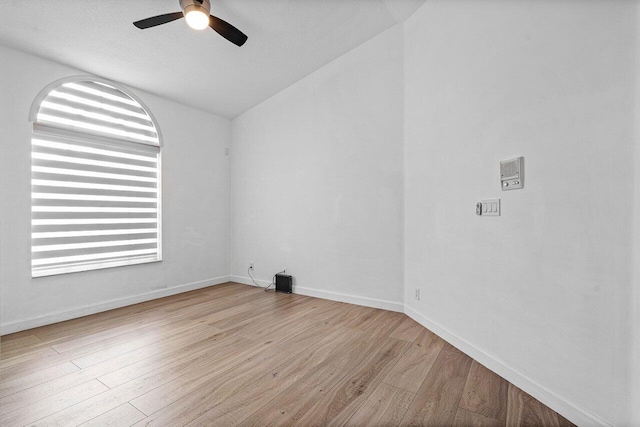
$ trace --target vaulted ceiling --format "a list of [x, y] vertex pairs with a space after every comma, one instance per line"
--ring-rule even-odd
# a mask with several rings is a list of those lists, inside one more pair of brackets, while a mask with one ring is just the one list
[[122, 83], [228, 118], [233, 118], [388, 28], [410, 16], [426, 0], [212, 0], [211, 13], [239, 28], [249, 37], [245, 46], [237, 47], [209, 29], [200, 32], [190, 29], [183, 20], [144, 30], [137, 29], [132, 22], [155, 15], [179, 11], [179, 0], [113, 0], [91, 1], [65, 0], [1, 0], [0, 5], [0, 45], [20, 50], [74, 67], [89, 73]]

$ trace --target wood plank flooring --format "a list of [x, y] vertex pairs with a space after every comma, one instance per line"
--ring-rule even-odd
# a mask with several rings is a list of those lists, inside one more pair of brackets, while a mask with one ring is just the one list
[[5, 426], [251, 426], [290, 425], [313, 426], [337, 425], [360, 426], [572, 426], [566, 419], [473, 360], [403, 314], [302, 296], [279, 294], [244, 285], [229, 283], [0, 337], [0, 425]]

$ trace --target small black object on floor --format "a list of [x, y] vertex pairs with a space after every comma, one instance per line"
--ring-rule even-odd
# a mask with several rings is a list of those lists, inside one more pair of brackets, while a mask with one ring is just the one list
[[275, 287], [276, 292], [288, 293], [292, 293], [292, 276], [288, 275], [280, 274], [276, 274], [275, 278], [276, 288]]

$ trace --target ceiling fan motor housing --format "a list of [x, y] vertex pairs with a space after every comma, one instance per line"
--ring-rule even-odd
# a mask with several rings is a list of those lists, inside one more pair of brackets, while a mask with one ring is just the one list
[[188, 12], [195, 11], [200, 11], [208, 16], [210, 13], [210, 0], [180, 0], [180, 5], [184, 15], [186, 16]]

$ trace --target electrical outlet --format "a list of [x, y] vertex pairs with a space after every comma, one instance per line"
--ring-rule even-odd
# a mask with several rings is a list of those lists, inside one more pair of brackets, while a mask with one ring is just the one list
[[252, 270], [254, 269], [254, 263], [252, 262], [250, 262], [249, 269]]
[[419, 288], [415, 288], [415, 300], [420, 301], [420, 290]]

